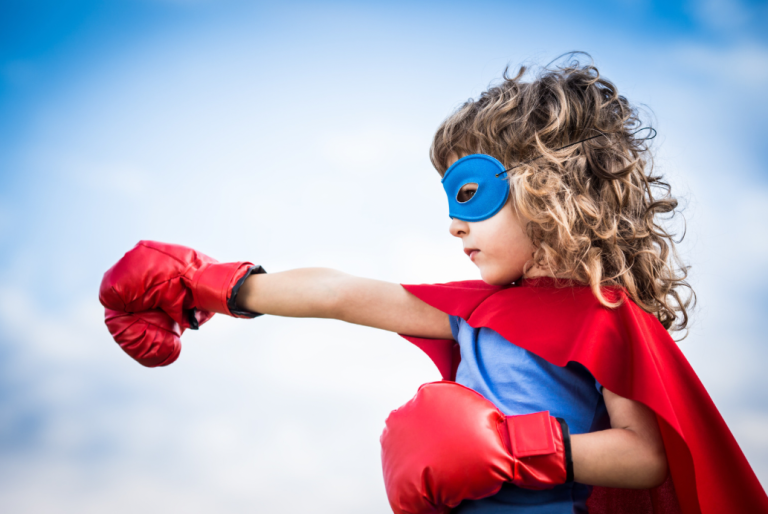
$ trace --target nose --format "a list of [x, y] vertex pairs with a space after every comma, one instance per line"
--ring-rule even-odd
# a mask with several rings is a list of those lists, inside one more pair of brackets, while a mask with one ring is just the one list
[[462, 220], [453, 217], [451, 223], [449, 227], [449, 231], [452, 236], [460, 238], [469, 234], [469, 224]]

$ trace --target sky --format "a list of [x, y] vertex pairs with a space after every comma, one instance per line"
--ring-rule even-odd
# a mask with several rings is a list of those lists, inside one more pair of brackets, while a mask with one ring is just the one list
[[105, 328], [96, 293], [103, 273], [141, 238], [190, 245], [222, 261], [251, 260], [271, 271], [321, 265], [368, 277], [408, 284], [480, 278], [448, 230], [447, 207], [427, 152], [435, 129], [451, 111], [498, 80], [506, 66], [542, 65], [568, 50], [588, 51], [597, 66], [657, 129], [655, 164], [680, 198], [687, 233], [680, 247], [698, 297], [688, 337], [679, 344], [709, 392], [763, 484], [768, 483], [768, 342], [762, 325], [768, 306], [768, 168], [763, 153], [768, 111], [768, 3], [731, 0], [672, 2], [628, 0], [586, 2], [387, 2], [271, 3], [197, 0], [29, 1], [0, 0], [0, 511], [25, 513], [158, 512], [389, 512], [381, 476], [378, 439], [387, 414], [412, 396], [419, 384], [440, 378], [427, 358], [396, 335], [332, 321], [267, 317], [249, 321], [217, 316], [199, 331], [184, 333], [181, 359], [165, 369], [144, 369], [121, 352]]

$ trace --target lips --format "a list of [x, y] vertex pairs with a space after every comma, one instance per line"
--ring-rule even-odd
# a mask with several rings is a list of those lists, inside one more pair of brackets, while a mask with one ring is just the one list
[[464, 251], [467, 256], [474, 262], [474, 258], [479, 251], [478, 249], [470, 248], [465, 248]]

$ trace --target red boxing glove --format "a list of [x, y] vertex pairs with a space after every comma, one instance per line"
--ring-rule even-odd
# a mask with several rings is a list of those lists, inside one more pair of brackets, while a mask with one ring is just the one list
[[114, 339], [135, 360], [148, 367], [163, 366], [174, 362], [180, 353], [180, 336], [186, 328], [196, 329], [217, 313], [238, 317], [254, 317], [260, 314], [235, 310], [235, 296], [246, 277], [254, 273], [265, 273], [262, 267], [248, 262], [221, 263], [199, 252], [183, 246], [150, 241], [141, 241], [104, 274], [99, 293], [99, 300], [106, 309], [105, 322]]
[[395, 514], [445, 514], [464, 500], [475, 500], [494, 495], [506, 481], [528, 489], [545, 489], [573, 480], [573, 475], [568, 427], [564, 420], [552, 417], [546, 412], [515, 416], [506, 416], [480, 394], [455, 382], [442, 381], [422, 385], [414, 398], [390, 414], [381, 438], [384, 479], [389, 502]]

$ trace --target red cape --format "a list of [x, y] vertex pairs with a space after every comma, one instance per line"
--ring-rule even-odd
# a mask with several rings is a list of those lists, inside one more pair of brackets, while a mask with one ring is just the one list
[[[553, 279], [541, 278], [522, 282], [521, 286], [501, 287], [488, 285], [481, 281], [468, 281], [434, 285], [403, 285], [405, 289], [426, 303], [450, 315], [462, 317], [471, 327], [488, 327], [508, 340], [558, 366], [574, 361], [583, 364], [604, 387], [621, 396], [644, 403], [656, 413], [669, 462], [670, 476], [662, 486], [649, 490], [636, 490], [595, 487], [588, 503], [591, 513], [674, 513], [695, 514], [768, 513], [768, 498], [738, 445], [701, 382], [672, 338], [655, 317], [640, 308], [618, 289], [605, 290], [607, 295], [624, 300], [620, 307], [610, 309], [602, 306], [587, 286], [564, 286]], [[445, 380], [454, 380], [460, 356], [455, 340], [425, 339], [403, 335], [430, 356]]]

